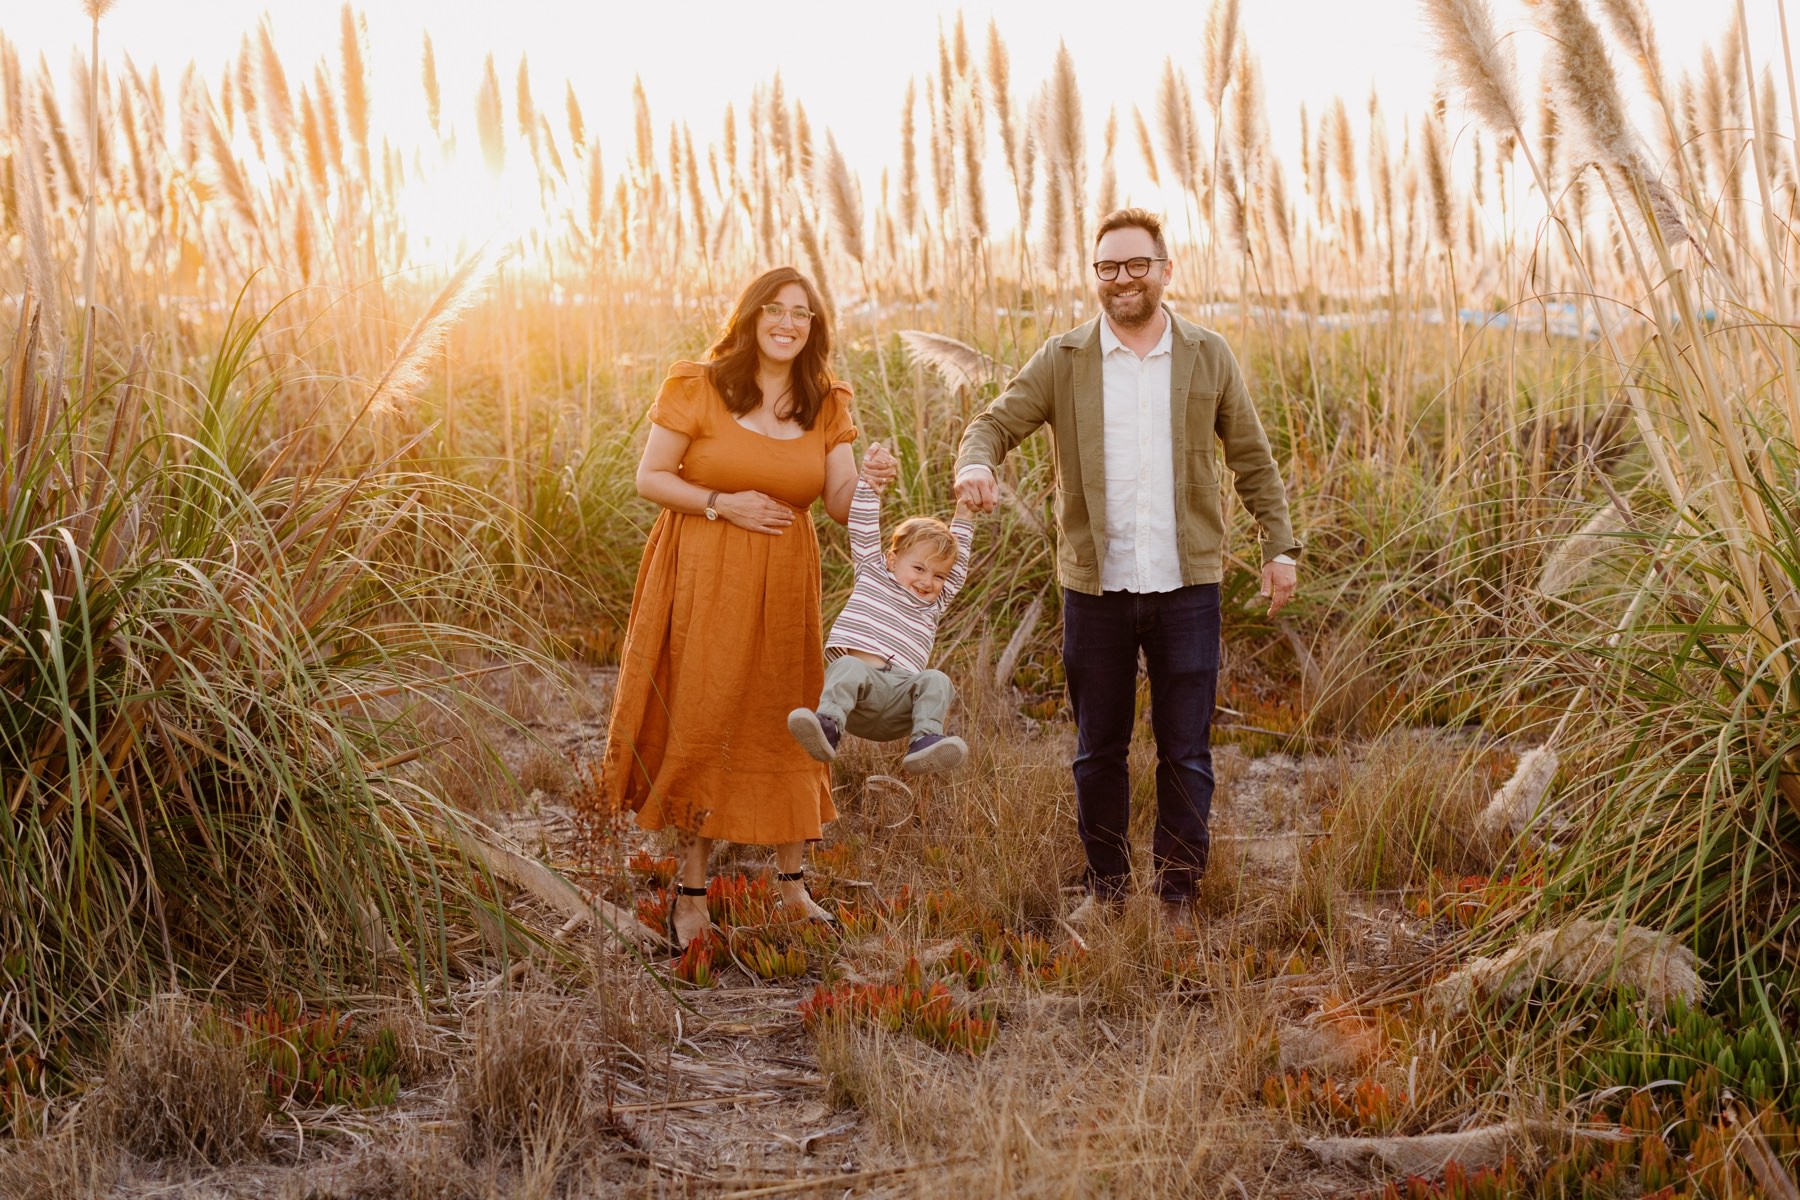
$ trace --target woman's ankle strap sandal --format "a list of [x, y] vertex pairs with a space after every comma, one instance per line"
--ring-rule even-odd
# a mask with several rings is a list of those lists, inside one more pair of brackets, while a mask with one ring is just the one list
[[[816, 911], [805, 915], [805, 919], [816, 921], [829, 926], [836, 926], [839, 922], [835, 914], [820, 907], [811, 895], [809, 890], [803, 888], [811, 905]], [[807, 873], [803, 868], [792, 872], [776, 872], [774, 878], [779, 882], [785, 883], [803, 881]]]
[[[690, 938], [685, 942], [681, 939], [676, 923], [676, 902], [672, 899], [668, 907], [666, 922], [666, 937], [675, 957], [682, 955], [694, 939]], [[684, 896], [698, 898], [707, 897], [708, 887], [691, 887], [677, 883], [674, 890], [677, 897]], [[710, 913], [707, 924], [710, 928]]]

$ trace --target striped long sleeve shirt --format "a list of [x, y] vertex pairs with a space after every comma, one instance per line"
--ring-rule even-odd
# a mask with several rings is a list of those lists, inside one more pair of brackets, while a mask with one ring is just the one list
[[926, 604], [898, 582], [887, 568], [881, 542], [879, 495], [865, 482], [858, 480], [851, 504], [848, 524], [855, 581], [850, 597], [834, 622], [826, 644], [828, 658], [851, 648], [887, 657], [894, 666], [916, 673], [926, 668], [940, 618], [966, 579], [974, 524], [960, 516], [950, 526], [958, 548], [955, 563], [938, 597]]

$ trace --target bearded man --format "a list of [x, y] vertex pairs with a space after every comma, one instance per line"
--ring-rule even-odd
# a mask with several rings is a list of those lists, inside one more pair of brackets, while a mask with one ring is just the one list
[[1155, 885], [1165, 926], [1176, 933], [1192, 927], [1192, 901], [1209, 853], [1208, 821], [1214, 785], [1210, 740], [1220, 654], [1220, 594], [1224, 536], [1217, 451], [1233, 474], [1236, 493], [1261, 526], [1262, 590], [1275, 614], [1295, 594], [1297, 545], [1291, 528], [1283, 482], [1235, 358], [1220, 335], [1176, 316], [1161, 300], [1173, 270], [1159, 217], [1143, 209], [1126, 208], [1107, 215], [1098, 228], [1094, 264], [1102, 315], [1045, 343], [961, 438], [955, 481], [956, 498], [981, 511], [991, 511], [998, 498], [996, 469], [1007, 453], [1041, 426], [1049, 426], [1056, 484], [1057, 566], [1063, 597], [1065, 675], [1079, 738], [1073, 768], [1081, 840], [1087, 863], [1084, 900], [1070, 922], [1088, 923], [1120, 907], [1130, 876], [1128, 751], [1133, 729], [1140, 652], [1149, 678], [1158, 806], [1152, 851]]

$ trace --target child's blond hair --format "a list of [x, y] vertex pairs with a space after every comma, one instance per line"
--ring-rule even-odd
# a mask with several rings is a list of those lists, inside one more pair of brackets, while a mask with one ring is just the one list
[[891, 532], [890, 553], [897, 555], [919, 548], [924, 550], [932, 561], [957, 558], [959, 546], [949, 526], [943, 521], [928, 517], [913, 517], [902, 522]]

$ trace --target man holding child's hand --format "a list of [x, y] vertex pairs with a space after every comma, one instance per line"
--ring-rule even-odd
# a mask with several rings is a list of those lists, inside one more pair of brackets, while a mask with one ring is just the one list
[[1089, 923], [1119, 908], [1128, 883], [1129, 748], [1134, 720], [1139, 654], [1147, 663], [1158, 763], [1153, 865], [1165, 926], [1176, 933], [1191, 928], [1191, 904], [1209, 853], [1208, 822], [1214, 782], [1209, 741], [1219, 662], [1224, 530], [1216, 458], [1221, 448], [1237, 494], [1262, 527], [1262, 593], [1276, 613], [1295, 595], [1298, 545], [1293, 536], [1282, 479], [1235, 359], [1219, 335], [1178, 318], [1160, 301], [1173, 272], [1159, 217], [1142, 209], [1123, 209], [1106, 216], [1099, 229], [1094, 262], [1102, 315], [1045, 343], [988, 409], [968, 425], [959, 448], [955, 489], [959, 503], [985, 513], [998, 501], [995, 470], [1003, 457], [1040, 426], [1049, 426], [1056, 480], [1057, 560], [1063, 595], [1065, 673], [1079, 738], [1074, 767], [1079, 831], [1087, 857], [1086, 898], [1069, 920]]

